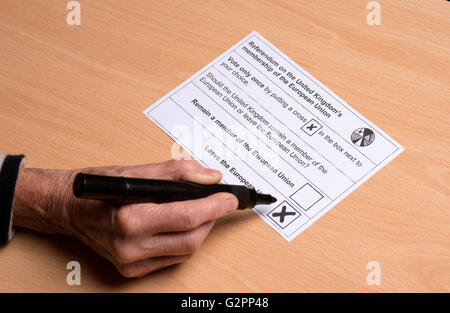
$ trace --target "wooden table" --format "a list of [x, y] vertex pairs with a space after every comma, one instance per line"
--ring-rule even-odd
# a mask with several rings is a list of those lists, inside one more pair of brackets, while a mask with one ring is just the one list
[[[381, 25], [370, 26], [366, 23], [367, 1], [227, 1], [175, 1], [81, 0], [81, 26], [70, 26], [66, 24], [67, 1], [53, 0], [28, 1], [2, 0], [0, 4], [0, 148], [5, 152], [26, 154], [29, 167], [62, 168], [153, 162], [169, 159], [172, 140], [140, 112], [252, 31], [257, 31], [406, 148], [402, 154], [289, 244], [252, 212], [236, 213], [219, 221], [199, 252], [186, 263], [137, 279], [123, 279], [111, 264], [74, 239], [19, 230], [13, 242], [5, 249], [0, 250], [0, 291], [171, 291], [254, 292], [349, 291], [450, 291], [449, 133], [450, 65], [450, 3], [446, 1], [381, 1]], [[68, 286], [66, 264], [72, 260], [81, 262], [82, 286]], [[378, 261], [381, 266], [381, 285], [369, 286], [366, 281], [369, 261]]]

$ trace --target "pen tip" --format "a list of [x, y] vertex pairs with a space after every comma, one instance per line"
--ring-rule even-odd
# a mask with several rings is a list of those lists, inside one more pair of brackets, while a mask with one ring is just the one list
[[273, 203], [277, 201], [277, 199], [271, 195], [267, 194], [258, 194], [258, 199], [257, 203], [262, 204], [269, 204]]

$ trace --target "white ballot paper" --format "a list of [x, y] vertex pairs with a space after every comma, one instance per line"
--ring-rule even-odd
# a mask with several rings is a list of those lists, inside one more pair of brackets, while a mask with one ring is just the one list
[[275, 204], [258, 206], [252, 210], [289, 242], [380, 169], [403, 151], [402, 147], [380, 129], [365, 118], [256, 32], [253, 32], [143, 112], [147, 116], [204, 166], [223, 171], [223, 183], [245, 185], [263, 193], [268, 193], [279, 199]]

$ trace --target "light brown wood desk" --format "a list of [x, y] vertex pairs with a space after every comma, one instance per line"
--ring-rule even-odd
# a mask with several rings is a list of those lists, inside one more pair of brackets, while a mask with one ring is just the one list
[[[169, 159], [172, 140], [140, 112], [252, 31], [257, 31], [406, 148], [404, 152], [289, 244], [251, 211], [233, 214], [219, 221], [198, 253], [184, 264], [166, 269], [140, 279], [125, 279], [105, 260], [74, 239], [19, 230], [10, 245], [0, 251], [0, 291], [144, 291], [290, 292], [309, 291], [450, 291], [449, 125], [450, 107], [450, 3], [442, 0], [418, 1], [381, 1], [381, 25], [370, 26], [366, 23], [367, 1], [177, 1], [81, 0], [81, 26], [70, 26], [66, 24], [67, 1], [53, 0], [30, 1], [2, 0], [0, 4], [0, 150], [9, 153], [25, 153], [30, 167], [67, 168], [107, 165], [128, 165]], [[66, 264], [72, 260], [81, 262], [82, 286], [68, 286]], [[381, 286], [368, 286], [366, 264], [373, 260], [381, 264]]]

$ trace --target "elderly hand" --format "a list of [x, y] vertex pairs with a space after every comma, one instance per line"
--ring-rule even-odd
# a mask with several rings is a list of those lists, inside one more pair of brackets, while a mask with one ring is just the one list
[[19, 172], [13, 204], [13, 224], [47, 233], [60, 233], [72, 236], [81, 240], [97, 252], [111, 261], [125, 277], [138, 277], [161, 268], [184, 261], [198, 249], [212, 228], [215, 220], [235, 210], [238, 205], [238, 200], [234, 195], [227, 193], [218, 193], [201, 199], [158, 204], [151, 203], [125, 204], [74, 198], [72, 191], [72, 185], [75, 175], [80, 172], [105, 175], [189, 181], [202, 184], [218, 183], [221, 178], [221, 172], [205, 168], [195, 161], [182, 160], [178, 161], [173, 160], [162, 163], [133, 166], [117, 166], [90, 168], [74, 170], [51, 170], [24, 168]]

